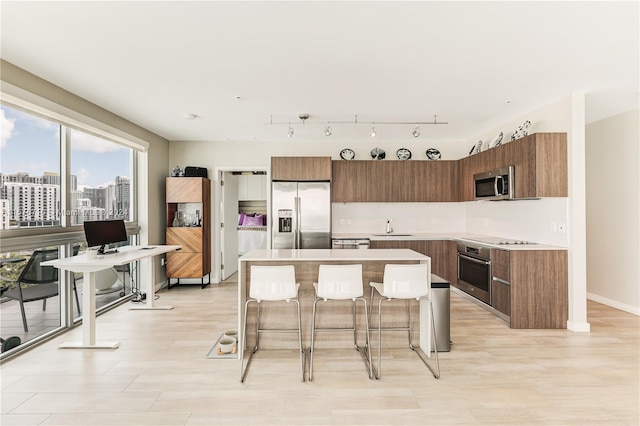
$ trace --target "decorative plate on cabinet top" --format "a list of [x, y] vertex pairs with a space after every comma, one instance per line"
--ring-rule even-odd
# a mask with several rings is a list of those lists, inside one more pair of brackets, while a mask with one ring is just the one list
[[371, 150], [371, 155], [372, 159], [377, 160], [384, 160], [386, 155], [384, 150], [381, 148], [375, 148]]
[[430, 148], [426, 150], [426, 155], [429, 160], [437, 160], [441, 159], [441, 155], [440, 151], [434, 148]]
[[411, 151], [409, 149], [403, 148], [401, 148], [397, 150], [396, 154], [398, 159], [401, 160], [407, 160], [411, 159], [412, 155]]
[[340, 156], [342, 160], [353, 160], [355, 157], [355, 153], [353, 150], [346, 148], [340, 152]]

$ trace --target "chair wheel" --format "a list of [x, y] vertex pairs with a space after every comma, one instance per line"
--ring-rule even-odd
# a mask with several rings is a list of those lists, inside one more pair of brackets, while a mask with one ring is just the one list
[[7, 351], [16, 347], [20, 345], [21, 344], [21, 340], [20, 338], [16, 336], [12, 336], [5, 340], [4, 339], [0, 339], [1, 343], [2, 343], [1, 350], [3, 352]]

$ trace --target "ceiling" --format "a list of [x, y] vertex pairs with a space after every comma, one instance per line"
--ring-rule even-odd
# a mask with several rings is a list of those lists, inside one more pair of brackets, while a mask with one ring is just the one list
[[[448, 122], [442, 125], [420, 124], [421, 138], [432, 140], [464, 140], [574, 92], [586, 92], [587, 123], [639, 107], [639, 2], [567, 2], [242, 2], [185, 1], [101, 2], [1, 2], [1, 58], [170, 140], [225, 141], [247, 140], [270, 141], [286, 140], [290, 121], [295, 132], [292, 140], [325, 140], [324, 129], [330, 121], [334, 138], [354, 142], [368, 140], [374, 121], [379, 139], [409, 140], [415, 122]], [[303, 124], [298, 118], [301, 112], [311, 115]], [[185, 119], [185, 114], [196, 114], [197, 119]], [[380, 122], [407, 122], [403, 126]]]

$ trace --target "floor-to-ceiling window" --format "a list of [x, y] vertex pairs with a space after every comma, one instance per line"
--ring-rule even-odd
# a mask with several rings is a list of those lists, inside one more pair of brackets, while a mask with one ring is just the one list
[[[35, 112], [17, 105], [1, 104], [0, 108], [2, 137], [0, 149], [0, 205], [3, 210], [0, 230], [0, 335], [3, 352], [15, 352], [42, 338], [65, 329], [81, 317], [82, 277], [39, 265], [42, 261], [82, 253], [86, 248], [83, 229], [83, 222], [110, 219], [123, 219], [126, 223], [130, 242], [134, 242], [138, 231], [135, 204], [136, 183], [135, 178], [136, 150], [102, 136], [97, 136], [86, 130], [49, 117], [42, 111]], [[97, 281], [97, 305], [99, 310], [125, 299], [135, 290], [135, 264], [100, 272]], [[11, 349], [19, 340], [20, 346]]]

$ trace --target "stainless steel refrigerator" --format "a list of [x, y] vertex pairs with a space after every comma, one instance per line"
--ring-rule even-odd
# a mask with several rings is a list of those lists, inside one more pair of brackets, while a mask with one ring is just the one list
[[272, 183], [272, 249], [326, 249], [331, 248], [331, 207], [330, 182], [291, 182], [279, 181]]

